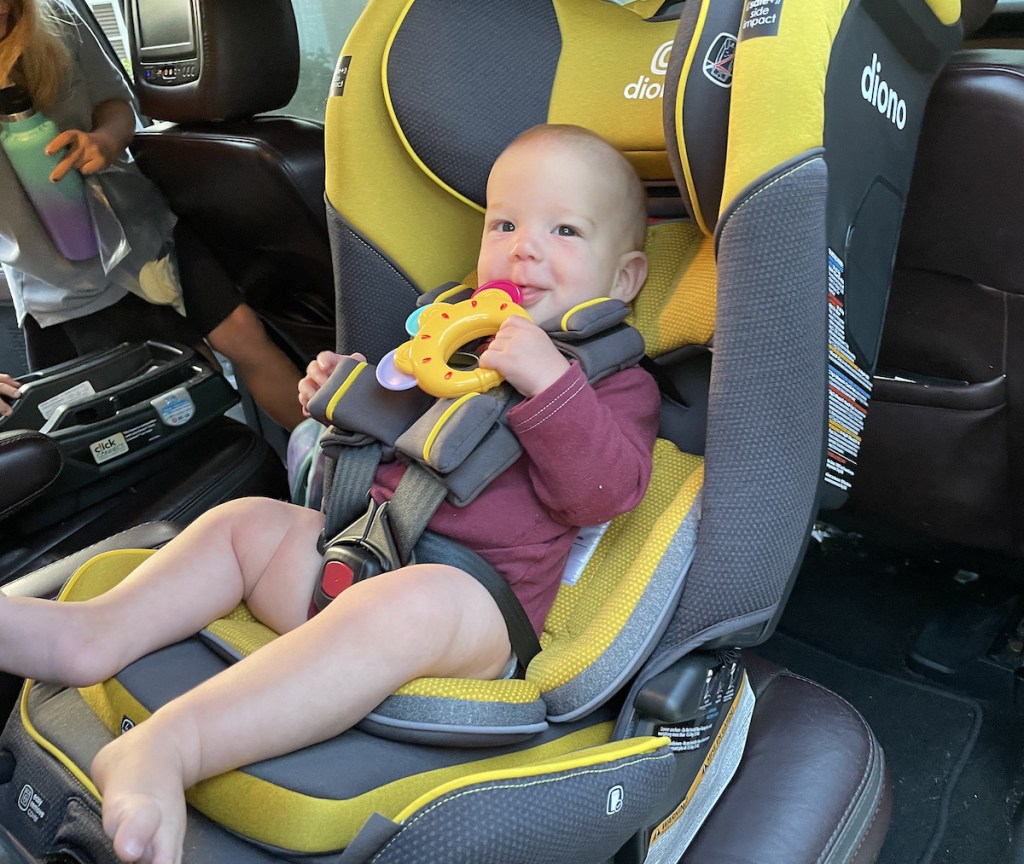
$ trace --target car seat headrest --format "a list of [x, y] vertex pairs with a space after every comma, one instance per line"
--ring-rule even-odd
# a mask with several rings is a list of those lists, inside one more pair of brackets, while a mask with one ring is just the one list
[[403, 146], [429, 177], [462, 200], [479, 208], [483, 207], [488, 170], [505, 146], [523, 130], [539, 123], [574, 123], [593, 129], [625, 153], [643, 179], [664, 181], [673, 178], [665, 152], [660, 103], [675, 21], [648, 21], [635, 12], [612, 3], [581, 4], [556, 0], [551, 4], [461, 4], [459, 28], [451, 27], [452, 8], [440, 0], [415, 0], [396, 23], [384, 57], [383, 78], [388, 111]]
[[738, 29], [743, 5], [742, 0], [723, 0], [715, 3], [688, 3], [684, 5], [669, 62], [663, 106], [665, 133], [670, 162], [684, 206], [704, 234], [711, 235], [718, 217], [724, 182], [732, 80]]
[[294, 14], [288, 0], [192, 0], [192, 50], [167, 46], [167, 57], [160, 56], [161, 47], [141, 44], [141, 34], [160, 33], [160, 25], [147, 27], [146, 15], [152, 15], [153, 4], [127, 3], [133, 71], [142, 114], [161, 120], [184, 123], [237, 119], [281, 108], [291, 100], [297, 86], [299, 69], [299, 43]]

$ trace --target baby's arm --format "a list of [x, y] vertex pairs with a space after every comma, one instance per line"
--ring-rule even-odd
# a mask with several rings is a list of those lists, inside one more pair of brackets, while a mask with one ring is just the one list
[[508, 416], [510, 426], [522, 444], [530, 461], [530, 475], [537, 495], [555, 519], [571, 526], [598, 524], [635, 507], [645, 493], [652, 469], [652, 452], [658, 426], [660, 399], [657, 386], [649, 374], [636, 366], [589, 385], [580, 367], [575, 363], [551, 388], [511, 409]]

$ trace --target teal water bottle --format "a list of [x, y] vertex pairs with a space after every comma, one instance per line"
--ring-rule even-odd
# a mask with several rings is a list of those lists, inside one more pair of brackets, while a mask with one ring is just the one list
[[71, 170], [57, 183], [48, 179], [61, 158], [61, 154], [47, 155], [44, 149], [59, 131], [55, 123], [35, 109], [27, 92], [20, 85], [0, 89], [0, 145], [6, 154], [22, 186], [52, 238], [57, 249], [69, 260], [83, 260], [97, 256], [98, 250], [92, 219], [87, 205], [82, 177], [77, 170]]

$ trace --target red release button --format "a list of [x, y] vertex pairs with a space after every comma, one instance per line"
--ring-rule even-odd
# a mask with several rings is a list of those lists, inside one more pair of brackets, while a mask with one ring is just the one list
[[337, 597], [341, 592], [352, 585], [354, 575], [352, 570], [347, 564], [337, 561], [328, 561], [324, 567], [321, 585], [324, 593], [333, 599]]

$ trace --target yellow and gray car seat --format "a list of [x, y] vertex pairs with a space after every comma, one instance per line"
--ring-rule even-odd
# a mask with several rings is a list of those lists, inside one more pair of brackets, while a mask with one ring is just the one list
[[[327, 201], [336, 272], [339, 350], [360, 350], [373, 362], [407, 338], [401, 324], [422, 293], [453, 278], [472, 281], [488, 167], [510, 138], [537, 122], [572, 122], [593, 128], [625, 152], [649, 187], [654, 220], [647, 241], [652, 273], [630, 317], [669, 383], [651, 490], [639, 508], [613, 521], [581, 567], [566, 576], [524, 681], [413, 681], [380, 706], [367, 724], [314, 747], [213, 779], [193, 788], [185, 861], [468, 862], [872, 861], [889, 819], [883, 754], [861, 718], [833, 694], [746, 654], [770, 633], [797, 569], [821, 493], [826, 441], [829, 340], [847, 372], [855, 361], [841, 310], [867, 334], [881, 314], [890, 260], [873, 261], [899, 219], [920, 113], [931, 79], [959, 36], [957, 0], [731, 0], [660, 1], [552, 0], [483, 4], [465, 0], [374, 0], [356, 25], [340, 56], [326, 117]], [[98, 825], [96, 794], [85, 772], [94, 751], [175, 695], [275, 636], [240, 609], [200, 635], [142, 659], [105, 684], [79, 692], [29, 682], [0, 742], [0, 821], [35, 856], [61, 851], [76, 860], [113, 861]], [[149, 552], [127, 551], [96, 558], [70, 580], [63, 597], [71, 601], [106, 590]], [[855, 316], [850, 296], [868, 297]]]

